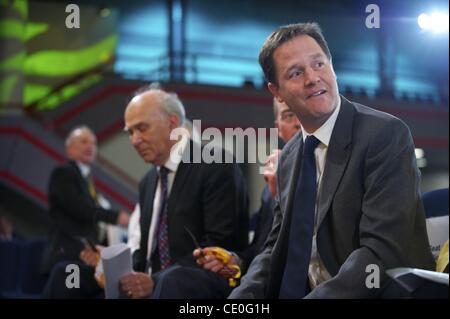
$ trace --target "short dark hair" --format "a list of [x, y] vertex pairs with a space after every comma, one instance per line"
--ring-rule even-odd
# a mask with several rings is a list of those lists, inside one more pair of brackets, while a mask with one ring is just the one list
[[298, 36], [305, 35], [312, 37], [319, 45], [329, 60], [331, 60], [331, 55], [326, 41], [318, 24], [316, 23], [299, 23], [295, 24], [292, 24], [280, 27], [270, 34], [264, 43], [260, 51], [259, 58], [259, 63], [264, 73], [266, 81], [277, 84], [275, 65], [273, 58], [273, 55], [276, 49], [286, 42]]

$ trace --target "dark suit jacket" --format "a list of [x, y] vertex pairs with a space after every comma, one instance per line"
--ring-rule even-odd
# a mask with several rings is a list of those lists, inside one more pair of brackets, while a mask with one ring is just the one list
[[[419, 191], [420, 174], [416, 164], [413, 141], [408, 128], [403, 122], [392, 116], [349, 101], [342, 97], [341, 108], [336, 121], [328, 148], [317, 210], [317, 244], [319, 255], [332, 278], [316, 287], [307, 297], [312, 298], [363, 298], [376, 297], [380, 289], [368, 289], [365, 284], [368, 273], [365, 268], [370, 264], [379, 266], [381, 287], [386, 281], [385, 270], [401, 266], [434, 269], [434, 264], [429, 248], [425, 224], [425, 217]], [[287, 253], [289, 229], [292, 210], [294, 189], [298, 178], [303, 140], [300, 131], [284, 148], [279, 162], [278, 175], [279, 198], [275, 211], [275, 220], [265, 251], [256, 257], [240, 286], [233, 291], [229, 298], [278, 298]]]
[[90, 196], [86, 180], [82, 176], [77, 164], [71, 160], [69, 162], [54, 169], [51, 173], [48, 190], [50, 211], [50, 216], [53, 222], [50, 240], [50, 244], [45, 256], [43, 265], [44, 271], [49, 271], [56, 262], [64, 260], [79, 260], [79, 254], [84, 247], [78, 237], [86, 237], [96, 244], [97, 240], [97, 221], [104, 221], [110, 223], [117, 223], [118, 212], [114, 210], [106, 210], [96, 206], [94, 199]]
[[238, 254], [242, 261], [243, 268], [241, 270], [245, 272], [257, 254], [258, 255], [263, 249], [264, 245], [271, 230], [272, 229], [274, 209], [274, 201], [270, 192], [267, 186], [263, 190], [261, 197], [261, 205], [257, 212], [255, 212], [256, 216], [256, 225], [253, 239], [251, 243], [248, 248], [244, 251], [239, 253]]
[[[185, 229], [186, 226], [197, 239], [202, 247], [211, 246], [219, 246], [232, 251], [238, 251], [246, 248], [248, 241], [248, 205], [247, 192], [241, 170], [237, 164], [195, 163], [187, 163], [181, 162], [178, 167], [168, 200], [168, 231], [170, 256], [173, 262], [183, 265], [197, 265], [192, 253], [195, 248], [193, 241]], [[141, 181], [139, 191], [139, 198], [141, 210], [141, 217], [140, 221], [141, 233], [140, 249], [136, 250], [133, 256], [134, 269], [141, 272], [146, 270], [146, 260], [149, 231], [153, 212], [153, 204], [158, 178], [157, 171], [154, 167]], [[191, 150], [198, 151], [198, 146], [190, 141], [189, 146]]]

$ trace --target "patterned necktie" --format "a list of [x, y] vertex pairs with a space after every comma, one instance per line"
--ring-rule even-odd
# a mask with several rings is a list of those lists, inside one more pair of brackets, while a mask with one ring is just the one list
[[95, 187], [94, 181], [92, 176], [90, 173], [87, 177], [87, 179], [88, 189], [91, 196], [94, 200], [96, 204], [97, 207], [99, 207], [99, 205], [97, 193]]
[[169, 251], [168, 232], [168, 209], [167, 205], [168, 199], [168, 174], [169, 170], [162, 166], [159, 171], [160, 176], [161, 187], [160, 202], [159, 223], [157, 233], [158, 250], [160, 261], [160, 266], [161, 270], [167, 268], [171, 263]]
[[296, 187], [293, 203], [289, 235], [287, 258], [280, 290], [279, 297], [283, 299], [296, 299], [305, 297], [308, 281], [308, 272], [311, 253], [312, 241], [314, 226], [314, 222], [316, 195], [316, 167], [314, 151], [320, 141], [312, 135], [306, 138], [303, 148], [301, 167], [300, 174]]

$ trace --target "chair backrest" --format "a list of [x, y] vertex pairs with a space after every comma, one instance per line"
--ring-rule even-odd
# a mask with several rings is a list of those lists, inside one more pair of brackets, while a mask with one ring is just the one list
[[439, 189], [425, 193], [422, 197], [423, 202], [426, 214], [426, 222], [428, 237], [433, 255], [436, 260], [443, 245], [449, 238], [449, 188]]
[[24, 242], [21, 249], [20, 270], [20, 283], [21, 293], [26, 294], [37, 294], [42, 293], [46, 279], [41, 272], [42, 258], [45, 248], [47, 244], [47, 240], [43, 238], [36, 238], [34, 239], [30, 239]]
[[0, 239], [0, 299], [5, 298], [10, 299], [35, 298], [39, 298], [43, 290], [46, 279], [40, 271], [41, 267], [43, 252], [48, 240], [41, 238], [35, 238], [33, 239], [15, 239], [7, 241]]
[[12, 240], [0, 240], [0, 297], [1, 299], [4, 293], [11, 293], [15, 292], [19, 289], [19, 285], [18, 285], [20, 273], [19, 272], [21, 241], [14, 239]]

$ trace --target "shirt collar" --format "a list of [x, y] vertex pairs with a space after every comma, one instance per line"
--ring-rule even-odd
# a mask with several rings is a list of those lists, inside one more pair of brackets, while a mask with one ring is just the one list
[[76, 163], [83, 177], [84, 178], [85, 178], [90, 174], [91, 170], [90, 166], [78, 161], [76, 161]]
[[329, 117], [325, 123], [314, 132], [312, 134], [308, 134], [304, 129], [303, 132], [303, 142], [305, 142], [307, 136], [312, 135], [313, 135], [323, 144], [327, 147], [328, 147], [336, 120], [340, 110], [341, 104], [341, 99], [339, 95], [339, 101], [337, 106], [330, 117]]
[[[180, 162], [181, 162], [182, 158], [182, 154], [183, 154], [189, 140], [189, 138], [183, 138], [173, 146], [171, 150], [171, 155], [173, 152], [173, 156], [169, 156], [168, 160], [165, 162], [164, 167], [165, 167], [171, 172], [176, 172]], [[158, 173], [160, 168], [161, 167], [158, 167]]]

